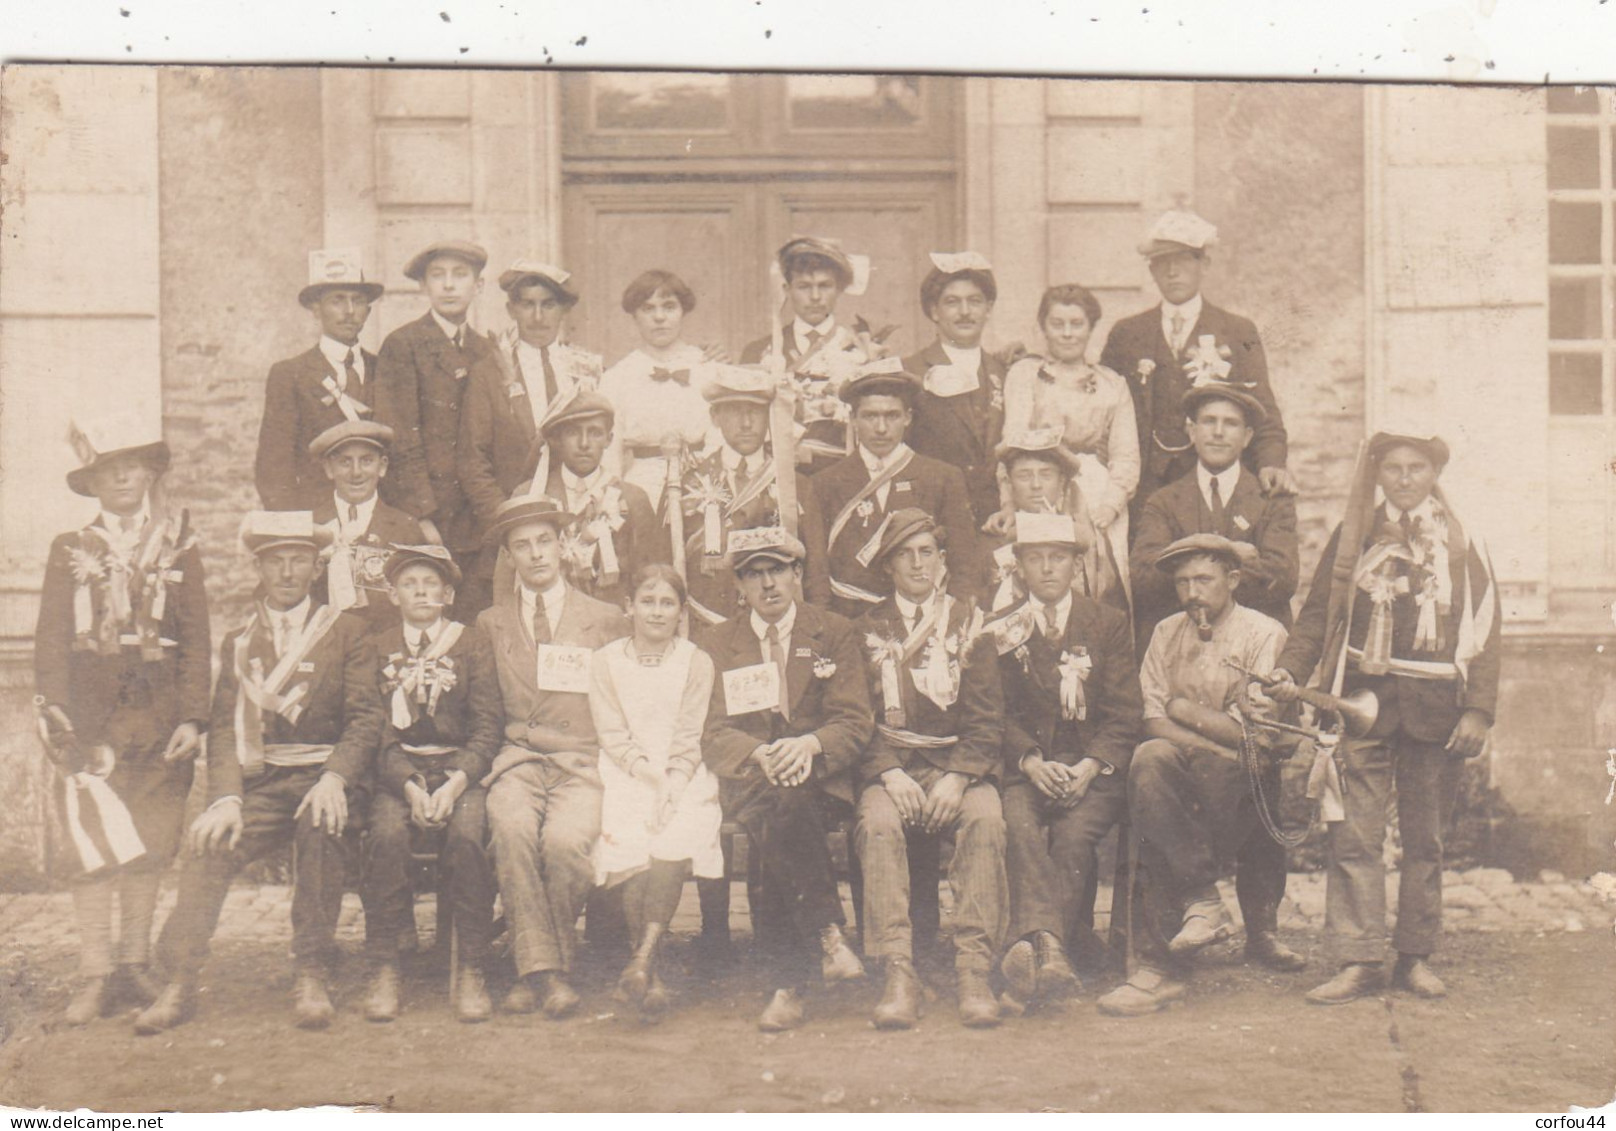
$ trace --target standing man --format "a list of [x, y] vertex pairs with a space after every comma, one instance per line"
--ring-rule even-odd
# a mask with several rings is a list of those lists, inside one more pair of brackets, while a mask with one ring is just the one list
[[312, 440], [309, 451], [319, 462], [333, 489], [313, 510], [314, 521], [331, 531], [330, 552], [325, 571], [315, 581], [312, 590], [317, 601], [334, 605], [339, 611], [358, 610], [372, 630], [392, 625], [397, 620], [384, 567], [394, 544], [419, 544], [425, 540], [419, 523], [411, 516], [379, 500], [378, 485], [386, 474], [393, 433], [388, 426], [365, 420], [338, 423]]
[[295, 1022], [299, 1028], [324, 1029], [335, 1015], [327, 987], [336, 950], [335, 936], [355, 830], [352, 816], [362, 814], [384, 719], [365, 622], [309, 596], [319, 554], [331, 536], [305, 512], [251, 512], [243, 523], [242, 542], [255, 561], [261, 595], [243, 626], [223, 639], [206, 759], [207, 806], [191, 825], [188, 841], [192, 854], [181, 874], [178, 898], [158, 940], [158, 956], [170, 980], [155, 1002], [136, 1018], [136, 1033], [153, 1034], [180, 1025], [194, 1008], [197, 984], [231, 879], [245, 864], [291, 842], [297, 857], [292, 906]]
[[494, 348], [490, 342], [470, 326], [467, 319], [471, 304], [482, 290], [487, 251], [473, 243], [453, 241], [434, 243], [409, 259], [403, 274], [419, 282], [431, 306], [426, 314], [390, 333], [379, 352], [375, 417], [394, 429], [393, 475], [388, 481], [388, 501], [420, 520], [429, 539], [468, 559], [478, 548], [473, 512], [461, 490], [456, 468], [462, 398], [471, 368]]
[[842, 936], [844, 917], [826, 838], [827, 825], [851, 809], [851, 765], [871, 736], [873, 726], [863, 660], [852, 625], [844, 618], [799, 602], [805, 548], [782, 528], [739, 531], [731, 540], [731, 562], [749, 610], [708, 632], [702, 644], [719, 670], [702, 745], [706, 767], [720, 778], [720, 800], [726, 818], [742, 826], [752, 845], [759, 881], [751, 904], [755, 935], [776, 987], [758, 1022], [764, 1032], [796, 1028], [804, 1018], [803, 992], [817, 969], [826, 983], [862, 978], [864, 969]]
[[1139, 729], [1140, 695], [1126, 615], [1121, 611], [1073, 591], [1081, 548], [1072, 518], [1058, 514], [1016, 514], [1016, 554], [1028, 598], [991, 622], [1006, 704], [1003, 780], [1010, 901], [1009, 946], [1000, 963], [1012, 1009], [1074, 993], [1081, 986], [1066, 954], [1092, 910], [1085, 907], [1085, 893], [1096, 867], [1097, 845], [1122, 816], [1126, 805], [1125, 782]]
[[588, 702], [590, 659], [593, 650], [630, 632], [623, 612], [566, 584], [562, 568], [562, 536], [574, 518], [549, 498], [518, 496], [498, 507], [486, 538], [508, 551], [518, 580], [514, 591], [497, 594], [495, 604], [478, 616], [478, 625], [493, 647], [504, 709], [504, 742], [486, 779], [486, 807], [501, 896], [510, 925], [518, 979], [503, 1002], [508, 1012], [527, 1013], [541, 1007], [548, 1018], [561, 1019], [575, 1010], [580, 999], [567, 980], [576, 947], [576, 923], [593, 883], [593, 848], [600, 831], [602, 786], [598, 768], [599, 747]]
[[[723, 439], [714, 451], [687, 469], [682, 485], [687, 535], [686, 558], [691, 612], [705, 625], [718, 625], [744, 609], [726, 553], [727, 539], [734, 530], [782, 525], [776, 453], [770, 438], [770, 412], [778, 387], [767, 374], [736, 366], [719, 365], [703, 390], [713, 422]], [[806, 549], [803, 600], [827, 608], [832, 598], [825, 552], [824, 520], [808, 477], [794, 471], [798, 537]]]
[[[1379, 700], [1379, 718], [1365, 738], [1345, 741], [1340, 757], [1344, 819], [1331, 823], [1325, 934], [1341, 970], [1306, 996], [1316, 1004], [1339, 1004], [1376, 991], [1381, 985], [1386, 932], [1383, 847], [1388, 803], [1395, 788], [1402, 855], [1392, 985], [1426, 998], [1442, 997], [1446, 988], [1426, 962], [1441, 938], [1442, 837], [1456, 798], [1464, 760], [1482, 754], [1496, 713], [1501, 654], [1499, 598], [1485, 547], [1461, 525], [1438, 484], [1450, 452], [1441, 437], [1382, 431], [1369, 440], [1344, 520], [1326, 546], [1292, 639], [1277, 660], [1272, 693], [1279, 700], [1293, 699], [1295, 686], [1317, 672], [1316, 685], [1339, 694], [1371, 689]], [[1385, 501], [1374, 503], [1376, 487]]]
[[[1072, 495], [1070, 488], [1078, 467], [1071, 452], [1061, 444], [1061, 429], [1046, 428], [1019, 432], [1005, 437], [998, 447], [997, 454], [1013, 510], [1009, 522], [991, 521], [983, 535], [983, 557], [987, 565], [989, 592], [987, 607], [996, 612], [1022, 602], [1028, 592], [1017, 561], [1014, 513], [1063, 514]], [[1092, 550], [1097, 537], [1079, 496], [1075, 515], [1070, 515], [1079, 552], [1073, 590], [1092, 596], [1098, 587]]]
[[829, 516], [827, 557], [832, 593], [831, 610], [853, 618], [879, 603], [891, 592], [891, 580], [872, 569], [884, 522], [890, 513], [909, 507], [920, 508], [948, 530], [951, 541], [949, 591], [970, 598], [981, 588], [975, 524], [964, 479], [958, 467], [918, 454], [904, 441], [913, 422], [913, 406], [921, 385], [894, 357], [875, 363], [841, 389], [840, 397], [851, 406], [857, 449], [815, 477], [813, 483], [822, 514]]
[[[507, 294], [506, 308], [514, 330], [500, 337], [493, 350], [472, 365], [462, 406], [460, 438], [456, 450], [457, 475], [474, 514], [474, 533], [480, 544], [498, 506], [534, 477], [544, 443], [539, 428], [552, 407], [579, 386], [596, 387], [602, 369], [599, 356], [559, 341], [566, 317], [579, 299], [568, 272], [557, 266], [520, 259], [499, 275], [499, 285]], [[491, 556], [465, 558], [467, 587], [459, 600], [474, 613], [492, 601], [490, 585], [494, 563]]]
[[1128, 380], [1134, 399], [1142, 467], [1133, 509], [1135, 517], [1152, 492], [1194, 470], [1194, 457], [1181, 398], [1189, 388], [1217, 379], [1237, 385], [1256, 399], [1265, 411], [1243, 460], [1258, 477], [1263, 494], [1295, 495], [1297, 487], [1286, 465], [1288, 453], [1287, 433], [1270, 384], [1263, 344], [1252, 321], [1205, 302], [1201, 288], [1217, 238], [1216, 227], [1190, 211], [1168, 211], [1162, 215], [1138, 247], [1164, 300], [1158, 306], [1117, 322], [1109, 334], [1100, 363]]
[[918, 453], [953, 464], [964, 476], [978, 530], [1000, 507], [995, 450], [1002, 436], [1004, 415], [1003, 384], [1006, 368], [998, 358], [984, 350], [981, 342], [998, 294], [990, 263], [976, 252], [932, 253], [932, 268], [920, 284], [921, 309], [937, 328], [937, 339], [924, 350], [904, 360], [904, 370], [922, 377], [923, 388], [916, 401], [911, 442]]
[[954, 835], [949, 881], [953, 896], [959, 1018], [968, 1027], [996, 1026], [1000, 1013], [988, 981], [1005, 929], [1005, 824], [995, 783], [1001, 760], [1004, 703], [992, 641], [980, 633], [980, 613], [940, 589], [946, 534], [927, 512], [908, 507], [892, 514], [873, 564], [892, 578], [894, 593], [857, 622], [854, 633], [866, 648], [872, 700], [879, 710], [875, 736], [854, 764], [858, 800], [855, 842], [863, 873], [867, 957], [886, 961], [886, 987], [873, 1019], [877, 1029], [911, 1029], [921, 1013], [921, 987], [913, 966], [908, 839]]
[[262, 505], [268, 510], [306, 510], [314, 508], [326, 489], [319, 462], [309, 454], [309, 443], [319, 434], [336, 424], [370, 417], [378, 359], [358, 346], [359, 336], [382, 286], [364, 279], [358, 250], [314, 251], [309, 254], [309, 283], [299, 294], [299, 302], [314, 315], [322, 332], [316, 345], [304, 353], [273, 365], [269, 374], [255, 462], [255, 482]]
[[[1157, 558], [1154, 567], [1172, 576], [1182, 609], [1157, 625], [1141, 669], [1146, 740], [1134, 752], [1128, 790], [1129, 811], [1138, 842], [1144, 895], [1135, 943], [1138, 962], [1127, 982], [1098, 1000], [1102, 1013], [1130, 1017], [1157, 1011], [1184, 994], [1184, 982], [1174, 975], [1194, 952], [1230, 936], [1232, 922], [1215, 883], [1229, 855], [1238, 857], [1236, 889], [1245, 923], [1247, 956], [1280, 969], [1299, 969], [1303, 960], [1278, 941], [1273, 928], [1284, 892], [1286, 871], [1262, 867], [1268, 834], [1256, 810], [1257, 801], [1239, 756], [1240, 728], [1232, 714], [1251, 679], [1240, 672], [1267, 672], [1286, 641], [1285, 629], [1273, 619], [1239, 604], [1234, 596], [1243, 579], [1243, 564], [1256, 555], [1252, 547], [1212, 534], [1195, 534], [1171, 543]], [[1264, 793], [1278, 797], [1279, 773], [1274, 763]]]

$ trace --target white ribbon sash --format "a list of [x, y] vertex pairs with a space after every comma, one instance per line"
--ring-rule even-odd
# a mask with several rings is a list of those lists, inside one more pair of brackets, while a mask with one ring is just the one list
[[463, 623], [447, 620], [437, 639], [419, 656], [405, 657], [398, 686], [392, 694], [390, 711], [392, 725], [401, 732], [413, 725], [412, 701], [425, 709], [425, 713], [430, 716], [434, 714], [441, 688], [436, 675], [436, 664], [459, 640], [464, 630]]

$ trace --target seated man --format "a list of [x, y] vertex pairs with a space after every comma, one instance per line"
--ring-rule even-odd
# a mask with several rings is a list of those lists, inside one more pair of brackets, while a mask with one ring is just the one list
[[[1250, 546], [1210, 534], [1196, 534], [1174, 542], [1157, 557], [1156, 568], [1173, 576], [1182, 610], [1159, 623], [1145, 655], [1141, 672], [1146, 740], [1135, 750], [1129, 782], [1129, 811], [1139, 848], [1142, 925], [1134, 939], [1138, 962], [1127, 983], [1098, 1000], [1100, 1011], [1120, 1017], [1154, 1012], [1184, 994], [1184, 982], [1173, 976], [1187, 956], [1232, 934], [1231, 920], [1215, 883], [1229, 854], [1238, 858], [1237, 894], [1245, 922], [1247, 956], [1294, 970], [1301, 959], [1279, 942], [1272, 929], [1286, 874], [1250, 865], [1271, 840], [1256, 810], [1257, 802], [1239, 755], [1240, 725], [1230, 714], [1250, 680], [1242, 671], [1268, 673], [1285, 642], [1286, 632], [1275, 620], [1237, 603], [1243, 563], [1256, 553]], [[1266, 794], [1277, 797], [1279, 776], [1276, 762]]]
[[334, 1014], [327, 987], [345, 879], [354, 813], [363, 813], [367, 784], [384, 724], [372, 653], [362, 619], [310, 598], [318, 555], [331, 536], [305, 512], [251, 512], [242, 526], [242, 541], [255, 560], [261, 594], [243, 626], [223, 639], [206, 756], [208, 806], [190, 827], [192, 855], [181, 872], [178, 900], [160, 935], [157, 955], [170, 981], [154, 1003], [136, 1017], [136, 1032], [149, 1035], [180, 1025], [194, 1008], [198, 978], [232, 877], [246, 863], [291, 842], [297, 858], [292, 905], [295, 1019], [301, 1028], [326, 1028]]
[[464, 1022], [486, 1021], [492, 1012], [482, 971], [491, 943], [495, 883], [486, 848], [485, 791], [480, 784], [500, 746], [503, 717], [492, 652], [482, 631], [444, 618], [462, 574], [445, 548], [429, 545], [397, 547], [384, 568], [401, 621], [373, 638], [379, 667], [378, 682], [388, 715], [369, 818], [369, 844], [365, 872], [366, 942], [374, 967], [365, 1009], [370, 1021], [393, 1021], [399, 1014], [398, 938], [402, 930], [413, 928], [413, 901], [409, 875], [412, 829], [448, 829], [440, 858], [459, 954], [459, 976], [450, 992], [457, 1017]]
[[939, 590], [945, 533], [926, 512], [908, 507], [893, 513], [872, 564], [890, 576], [896, 592], [856, 622], [855, 633], [866, 649], [872, 699], [881, 706], [876, 735], [854, 764], [858, 798], [855, 842], [863, 873], [867, 957], [886, 960], [886, 987], [873, 1019], [877, 1029], [911, 1029], [921, 1013], [921, 987], [913, 966], [908, 839], [955, 834], [949, 881], [954, 897], [954, 935], [960, 1018], [969, 1027], [996, 1026], [1000, 1012], [988, 982], [1005, 924], [1004, 822], [995, 781], [999, 768], [1004, 707], [997, 664], [989, 639], [979, 633], [980, 615], [970, 605]]
[[1076, 992], [1080, 985], [1064, 950], [1075, 940], [1085, 916], [1084, 894], [1096, 866], [1096, 847], [1124, 813], [1126, 776], [1139, 729], [1140, 694], [1126, 616], [1121, 611], [1072, 591], [1079, 562], [1079, 538], [1069, 515], [1016, 514], [1016, 556], [1029, 598], [989, 624], [996, 642], [1006, 705], [1003, 804], [1006, 823], [1010, 902], [1009, 947], [999, 964], [1007, 986], [1006, 1003], [1012, 1010]]
[[320, 464], [334, 491], [313, 508], [314, 521], [330, 530], [333, 538], [325, 571], [312, 584], [315, 598], [340, 610], [357, 610], [372, 631], [392, 626], [398, 615], [390, 600], [383, 569], [394, 544], [416, 545], [426, 541], [418, 520], [378, 499], [378, 485], [387, 472], [393, 432], [388, 426], [362, 420], [340, 423], [325, 430], [308, 445], [311, 456]]
[[863, 663], [851, 623], [798, 600], [805, 552], [801, 542], [778, 527], [739, 532], [731, 541], [731, 562], [749, 611], [709, 631], [701, 642], [718, 671], [703, 740], [704, 764], [720, 778], [720, 799], [725, 817], [743, 826], [752, 846], [760, 883], [751, 904], [755, 936], [768, 961], [774, 992], [758, 1023], [765, 1032], [791, 1029], [804, 1019], [802, 994], [817, 965], [826, 982], [857, 979], [865, 970], [842, 936], [844, 917], [826, 837], [828, 820], [851, 807], [850, 765], [871, 736], [873, 725]]
[[598, 746], [588, 700], [591, 651], [630, 632], [622, 612], [567, 585], [561, 572], [562, 535], [574, 518], [549, 498], [517, 496], [498, 507], [487, 534], [490, 545], [502, 544], [512, 561], [518, 582], [477, 618], [493, 649], [503, 704], [504, 742], [486, 779], [486, 807], [501, 897], [510, 926], [518, 979], [503, 1002], [508, 1011], [526, 1013], [540, 1006], [552, 1020], [567, 1016], [580, 1000], [566, 980], [576, 945], [576, 922], [593, 882], [592, 852], [600, 829], [602, 787], [598, 769]]

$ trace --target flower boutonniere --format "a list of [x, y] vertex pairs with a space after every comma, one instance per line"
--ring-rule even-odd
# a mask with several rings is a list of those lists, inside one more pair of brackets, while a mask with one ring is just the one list
[[817, 655], [813, 657], [812, 664], [813, 675], [817, 678], [823, 680], [829, 680], [835, 673], [838, 667], [831, 658]]
[[862, 525], [868, 525], [870, 519], [874, 516], [875, 504], [873, 500], [868, 498], [861, 501], [858, 505], [855, 513], [860, 519]]
[[1141, 358], [1138, 362], [1136, 371], [1141, 387], [1146, 387], [1156, 368], [1156, 362], [1150, 358]]
[[1084, 693], [1084, 685], [1092, 670], [1093, 662], [1084, 646], [1077, 646], [1062, 651], [1059, 663], [1062, 719], [1080, 721], [1086, 719], [1086, 697]]

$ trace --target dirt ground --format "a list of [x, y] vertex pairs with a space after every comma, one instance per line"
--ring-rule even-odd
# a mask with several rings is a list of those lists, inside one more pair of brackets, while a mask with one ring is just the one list
[[0, 1049], [0, 1105], [127, 1112], [232, 1110], [334, 1104], [426, 1111], [630, 1110], [875, 1111], [1562, 1111], [1611, 1102], [1616, 1087], [1616, 947], [1602, 931], [1576, 935], [1455, 933], [1435, 965], [1452, 990], [1446, 1003], [1426, 1003], [1401, 994], [1328, 1009], [1306, 1005], [1300, 993], [1320, 979], [1315, 940], [1294, 935], [1289, 942], [1315, 951], [1313, 970], [1279, 976], [1245, 966], [1232, 946], [1204, 955], [1189, 998], [1162, 1015], [1128, 1021], [1099, 1016], [1092, 999], [1115, 979], [1095, 978], [1085, 996], [1051, 1012], [1014, 1020], [994, 1032], [959, 1027], [947, 967], [925, 971], [938, 996], [916, 1031], [879, 1034], [867, 1022], [877, 986], [843, 987], [814, 999], [807, 1025], [792, 1034], [763, 1035], [753, 1027], [764, 985], [745, 959], [715, 985], [686, 971], [693, 949], [681, 942], [670, 952], [679, 998], [677, 1012], [654, 1028], [617, 1012], [609, 993], [613, 968], [598, 960], [580, 972], [585, 1008], [568, 1022], [502, 1015], [484, 1026], [458, 1025], [449, 1014], [443, 977], [424, 953], [407, 966], [406, 1013], [392, 1025], [369, 1025], [359, 1014], [363, 972], [354, 957], [338, 979], [338, 1022], [326, 1033], [302, 1033], [289, 1024], [290, 975], [282, 949], [263, 942], [224, 943], [209, 966], [198, 1016], [169, 1035], [138, 1039], [124, 1014], [76, 1031], [55, 1024], [68, 990], [71, 959], [7, 955], [0, 1013], [8, 1038]]

